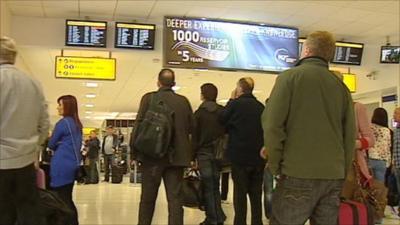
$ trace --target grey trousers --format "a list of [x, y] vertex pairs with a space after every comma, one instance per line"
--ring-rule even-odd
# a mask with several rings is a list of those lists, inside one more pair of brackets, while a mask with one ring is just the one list
[[143, 162], [141, 166], [142, 172], [142, 189], [139, 210], [139, 214], [138, 225], [151, 225], [153, 217], [156, 201], [158, 194], [158, 190], [162, 179], [164, 182], [164, 186], [165, 186], [168, 204], [168, 225], [183, 225], [183, 216], [182, 193], [183, 171], [183, 167], [178, 167], [172, 166], [160, 160], [159, 162]]
[[270, 225], [304, 225], [309, 218], [311, 225], [337, 225], [338, 212], [340, 203], [340, 195], [343, 185], [344, 180], [300, 179], [296, 178], [286, 177], [279, 181], [275, 190], [272, 196], [272, 216], [270, 220]]

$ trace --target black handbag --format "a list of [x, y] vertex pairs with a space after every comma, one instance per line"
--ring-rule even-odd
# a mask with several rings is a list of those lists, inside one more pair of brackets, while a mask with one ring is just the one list
[[[85, 180], [87, 176], [86, 170], [84, 166], [85, 165], [80, 165], [80, 160], [79, 160], [76, 152], [73, 148], [74, 153], [77, 163], [77, 169], [75, 173], [75, 180], [79, 182], [77, 183], [81, 183], [85, 182]], [[75, 145], [75, 140], [72, 134], [72, 131], [70, 126], [68, 120], [66, 120], [67, 124], [72, 140], [73, 144], [74, 149], [75, 148], [76, 144]]]
[[41, 189], [39, 187], [38, 191], [39, 195], [39, 204], [41, 215], [45, 217], [46, 219], [47, 224], [56, 225], [63, 225], [67, 224], [69, 219], [73, 214], [73, 212], [69, 207], [58, 195], [58, 194], [52, 191]]
[[198, 170], [191, 169], [185, 174], [182, 187], [183, 200], [183, 204], [185, 207], [196, 208], [203, 210], [204, 206], [203, 205], [203, 194], [201, 185], [200, 174]]

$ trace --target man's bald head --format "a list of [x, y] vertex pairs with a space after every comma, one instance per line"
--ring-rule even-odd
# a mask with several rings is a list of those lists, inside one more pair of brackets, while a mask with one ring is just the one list
[[158, 79], [159, 85], [163, 87], [171, 87], [175, 86], [175, 75], [173, 70], [168, 68], [164, 68], [159, 72]]

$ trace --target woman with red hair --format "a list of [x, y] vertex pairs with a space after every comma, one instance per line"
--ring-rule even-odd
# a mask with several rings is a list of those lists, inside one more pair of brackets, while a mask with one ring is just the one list
[[71, 209], [74, 213], [72, 217], [68, 221], [70, 225], [79, 225], [77, 210], [72, 198], [73, 187], [74, 185], [76, 173], [79, 168], [81, 160], [80, 150], [82, 145], [82, 124], [80, 121], [78, 113], [78, 106], [76, 98], [71, 95], [64, 95], [57, 99], [58, 105], [57, 110], [62, 119], [58, 121], [56, 125], [48, 145], [50, 149], [54, 150], [54, 155], [51, 161], [50, 170], [51, 183], [50, 184], [51, 188], [56, 192]]

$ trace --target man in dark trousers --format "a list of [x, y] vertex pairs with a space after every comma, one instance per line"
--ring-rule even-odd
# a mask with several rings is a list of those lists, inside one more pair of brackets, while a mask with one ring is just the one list
[[[168, 203], [168, 225], [183, 225], [182, 187], [184, 167], [190, 167], [190, 162], [193, 157], [190, 142], [190, 135], [193, 124], [193, 112], [190, 104], [187, 98], [173, 92], [172, 88], [175, 84], [175, 78], [174, 71], [170, 69], [163, 69], [159, 72], [158, 79], [158, 91], [145, 94], [142, 98], [136, 121], [135, 127], [138, 127], [145, 117], [146, 113], [149, 109], [151, 99], [153, 94], [157, 93], [160, 99], [174, 111], [173, 130], [170, 146], [173, 150], [173, 154], [169, 158], [169, 154], [160, 159], [151, 158], [140, 153], [132, 146], [134, 160], [141, 162], [142, 176], [142, 188], [139, 212], [139, 225], [151, 225], [159, 187], [162, 179], [164, 182]], [[133, 137], [139, 136], [136, 128]]]
[[88, 151], [87, 156], [89, 159], [89, 174], [88, 178], [90, 178], [85, 182], [89, 184], [94, 184], [98, 183], [99, 177], [97, 167], [97, 163], [99, 155], [100, 143], [95, 130], [90, 131], [90, 138], [87, 145]]
[[245, 225], [247, 212], [247, 195], [249, 195], [251, 206], [251, 225], [262, 225], [262, 205], [261, 201], [262, 195], [263, 173], [265, 165], [265, 161], [260, 157], [259, 153], [263, 146], [263, 132], [261, 122], [261, 115], [264, 109], [263, 104], [258, 101], [252, 93], [254, 86], [253, 78], [247, 77], [239, 80], [237, 84], [237, 88], [233, 91], [231, 98], [224, 110], [220, 118], [227, 130], [229, 135], [228, 148], [228, 157], [232, 164], [232, 175], [234, 187], [234, 208], [235, 212], [234, 225]]
[[38, 167], [38, 145], [42, 145], [48, 136], [49, 122], [47, 103], [40, 84], [30, 76], [21, 71], [14, 65], [17, 55], [17, 47], [14, 41], [7, 37], [0, 37], [0, 116], [0, 207], [0, 224], [39, 225], [45, 225], [46, 222], [40, 211], [39, 194], [36, 185], [36, 172], [35, 167]]
[[221, 169], [220, 160], [216, 158], [216, 154], [218, 146], [218, 142], [224, 140], [225, 130], [218, 118], [223, 109], [223, 107], [215, 102], [218, 94], [218, 90], [216, 86], [210, 83], [206, 83], [201, 86], [201, 95], [202, 103], [194, 114], [194, 119], [195, 123], [192, 139], [193, 148], [200, 172], [202, 189], [204, 193], [204, 200], [206, 219], [199, 225], [219, 225], [224, 223], [226, 217], [221, 206], [221, 195], [219, 189], [220, 171]]
[[108, 126], [106, 131], [107, 135], [104, 137], [102, 145], [102, 153], [104, 157], [105, 175], [104, 182], [109, 182], [109, 178], [112, 164], [113, 164], [114, 156], [116, 149], [118, 145], [118, 138], [116, 134], [114, 134], [114, 130], [113, 126]]

